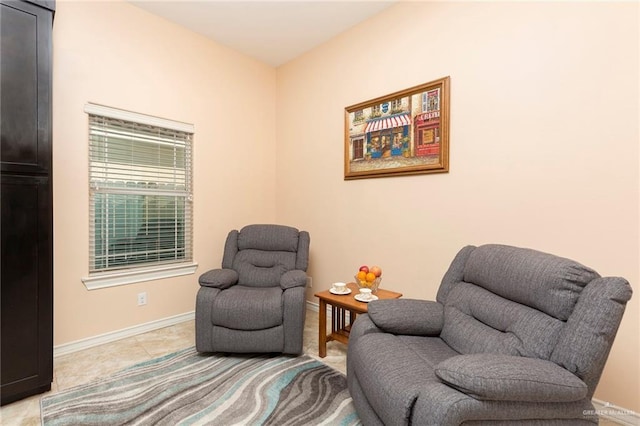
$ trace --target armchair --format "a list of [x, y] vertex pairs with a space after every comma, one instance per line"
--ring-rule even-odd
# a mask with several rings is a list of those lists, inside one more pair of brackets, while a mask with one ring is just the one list
[[288, 354], [300, 354], [302, 350], [302, 339], [305, 317], [305, 292], [310, 238], [308, 232], [281, 225], [248, 225], [239, 231], [233, 230], [227, 235], [221, 268], [210, 270], [199, 277], [200, 288], [196, 300], [196, 349], [200, 352], [280, 352]]
[[351, 330], [347, 359], [347, 381], [357, 412], [365, 425], [375, 425], [544, 424], [560, 425], [597, 424], [598, 419], [591, 401], [632, 290], [626, 279], [615, 277], [602, 278], [593, 270], [573, 261], [533, 250], [500, 245], [486, 245], [478, 247], [467, 246], [458, 253], [443, 279], [435, 301], [401, 299], [369, 302], [368, 314], [358, 316]]

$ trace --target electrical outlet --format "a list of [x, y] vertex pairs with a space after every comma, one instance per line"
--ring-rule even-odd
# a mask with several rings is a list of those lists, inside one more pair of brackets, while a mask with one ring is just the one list
[[146, 292], [142, 292], [137, 295], [138, 306], [142, 306], [147, 304], [147, 294]]
[[307, 276], [307, 286], [308, 288], [312, 288], [312, 278], [311, 276]]

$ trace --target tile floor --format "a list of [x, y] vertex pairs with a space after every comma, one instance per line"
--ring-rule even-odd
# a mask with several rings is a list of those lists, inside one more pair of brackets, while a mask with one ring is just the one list
[[[62, 356], [54, 358], [54, 379], [51, 392], [34, 396], [5, 406], [0, 408], [0, 424], [5, 426], [24, 425], [40, 425], [40, 397], [68, 389], [74, 386], [87, 383], [97, 378], [112, 374], [131, 365], [190, 347], [195, 346], [195, 336], [194, 321], [188, 321], [179, 324]], [[307, 309], [304, 336], [304, 352], [346, 374], [346, 346], [338, 342], [330, 342], [327, 346], [327, 358], [318, 358], [318, 313]]]
[[[55, 358], [54, 363], [54, 381], [50, 392], [28, 398], [0, 408], [0, 426], [25, 426], [40, 425], [40, 397], [67, 389], [119, 371], [131, 365], [193, 346], [195, 337], [194, 321], [188, 321], [179, 324]], [[304, 335], [304, 353], [317, 359], [346, 374], [346, 346], [338, 342], [328, 342], [327, 347], [327, 357], [318, 358], [318, 313], [307, 309]], [[600, 419], [600, 425], [614, 425], [618, 423], [607, 419]]]

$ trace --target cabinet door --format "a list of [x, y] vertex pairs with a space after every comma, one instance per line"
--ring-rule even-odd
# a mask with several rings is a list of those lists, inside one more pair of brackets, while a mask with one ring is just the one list
[[3, 1], [0, 5], [0, 50], [2, 57], [0, 63], [0, 121], [2, 125], [0, 135], [0, 171], [5, 172], [34, 173], [49, 173], [51, 160], [51, 52], [52, 12], [29, 3], [13, 1]]
[[48, 390], [52, 382], [53, 364], [52, 320], [53, 316], [52, 263], [52, 235], [51, 188], [49, 178], [3, 175], [1, 182], [1, 251], [0, 280], [1, 326], [0, 371], [2, 404]]

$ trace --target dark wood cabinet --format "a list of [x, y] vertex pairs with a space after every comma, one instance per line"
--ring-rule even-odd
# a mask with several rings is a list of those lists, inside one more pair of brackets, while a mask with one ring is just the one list
[[51, 165], [52, 125], [51, 103], [52, 93], [52, 31], [54, 2], [0, 0], [0, 209], [1, 213], [0, 234], [1, 238], [0, 257], [0, 398], [3, 405], [50, 389], [53, 376], [53, 229]]

